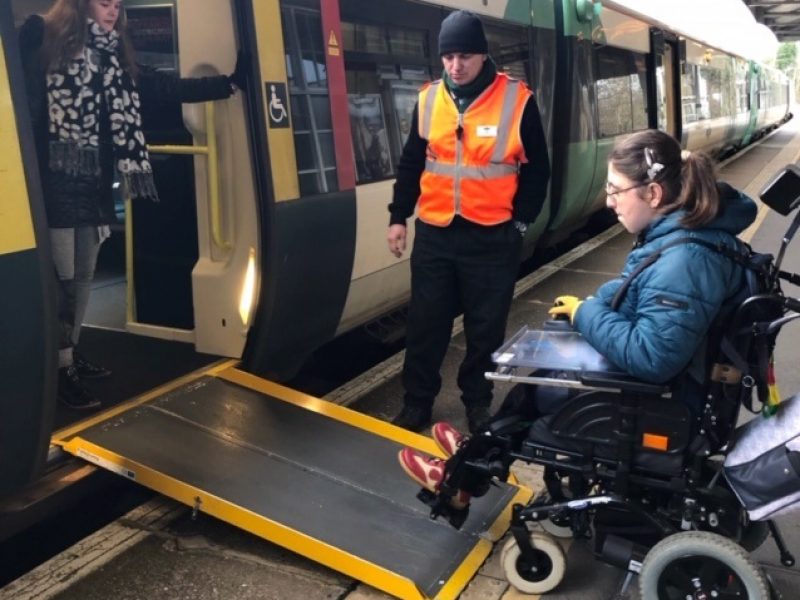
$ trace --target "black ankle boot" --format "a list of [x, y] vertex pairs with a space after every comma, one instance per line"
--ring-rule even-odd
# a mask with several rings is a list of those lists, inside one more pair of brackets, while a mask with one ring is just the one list
[[79, 410], [88, 410], [97, 408], [101, 405], [100, 401], [85, 388], [80, 379], [75, 365], [59, 369], [58, 386], [58, 398], [63, 404], [72, 409]]
[[102, 366], [91, 363], [82, 355], [76, 351], [73, 351], [73, 364], [80, 378], [85, 379], [97, 379], [109, 377], [111, 375], [111, 371]]
[[486, 425], [487, 425], [491, 417], [488, 406], [479, 405], [477, 406], [470, 406], [466, 408], [466, 414], [468, 422], [468, 428], [471, 434], [477, 433]]
[[397, 426], [411, 431], [418, 432], [430, 424], [432, 413], [431, 409], [419, 406], [409, 405], [405, 405], [399, 414], [392, 419], [391, 423]]

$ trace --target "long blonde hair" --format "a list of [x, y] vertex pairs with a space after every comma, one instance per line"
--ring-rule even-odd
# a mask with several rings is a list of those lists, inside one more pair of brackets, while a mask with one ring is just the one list
[[[82, 51], [87, 41], [87, 20], [90, 16], [89, 4], [90, 0], [57, 0], [44, 16], [45, 28], [41, 54], [42, 63], [46, 70], [57, 70]], [[127, 21], [125, 11], [121, 8], [115, 28], [120, 37], [119, 58], [121, 66], [133, 77], [138, 73], [132, 44], [127, 33]]]

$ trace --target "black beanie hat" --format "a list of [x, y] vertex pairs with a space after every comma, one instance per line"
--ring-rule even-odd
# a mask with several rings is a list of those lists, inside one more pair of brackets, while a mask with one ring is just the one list
[[488, 54], [488, 45], [482, 24], [479, 18], [470, 11], [460, 10], [449, 14], [442, 23], [439, 35], [439, 55], [453, 53]]

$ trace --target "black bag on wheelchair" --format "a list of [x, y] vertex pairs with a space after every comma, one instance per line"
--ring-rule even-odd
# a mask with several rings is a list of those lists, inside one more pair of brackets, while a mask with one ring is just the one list
[[757, 417], [735, 431], [733, 445], [724, 462], [724, 475], [752, 520], [762, 520], [800, 509], [800, 395], [782, 402], [774, 415], [768, 418]]

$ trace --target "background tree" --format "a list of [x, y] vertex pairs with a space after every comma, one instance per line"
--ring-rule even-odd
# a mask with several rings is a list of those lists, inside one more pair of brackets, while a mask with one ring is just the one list
[[786, 72], [789, 71], [793, 71], [796, 65], [797, 57], [797, 46], [795, 42], [783, 42], [779, 47], [776, 58], [776, 67]]

